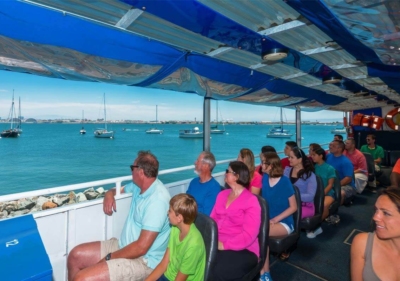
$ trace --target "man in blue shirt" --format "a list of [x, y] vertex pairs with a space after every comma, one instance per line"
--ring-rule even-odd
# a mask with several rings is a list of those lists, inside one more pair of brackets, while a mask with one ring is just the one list
[[195, 178], [190, 182], [188, 189], [186, 193], [192, 195], [195, 199], [198, 205], [198, 211], [209, 216], [215, 203], [217, 196], [221, 189], [220, 184], [212, 177], [211, 173], [216, 164], [215, 158], [212, 152], [202, 151], [195, 162], [195, 173], [200, 176]]
[[[161, 261], [168, 243], [170, 228], [167, 213], [169, 206], [170, 194], [158, 178], [159, 163], [156, 157], [148, 151], [140, 151], [131, 168], [133, 182], [123, 187], [121, 192], [132, 193], [132, 200], [131, 207], [119, 240], [113, 238], [109, 240], [87, 243], [79, 245], [72, 250], [68, 257], [68, 280], [106, 280], [116, 281], [121, 280], [144, 280]], [[112, 215], [116, 210], [115, 189], [111, 189], [105, 195], [103, 209], [107, 215]]]
[[339, 140], [333, 140], [329, 145], [329, 149], [330, 153], [327, 156], [326, 163], [334, 167], [338, 172], [341, 185], [341, 204], [343, 204], [346, 199], [353, 197], [356, 193], [355, 185], [353, 178], [354, 173], [353, 169], [353, 165], [347, 157], [343, 155], [343, 153], [345, 146], [344, 142]]

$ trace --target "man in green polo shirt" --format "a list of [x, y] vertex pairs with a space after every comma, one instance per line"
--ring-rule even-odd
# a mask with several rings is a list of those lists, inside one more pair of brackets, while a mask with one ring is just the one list
[[[376, 139], [375, 135], [371, 134], [368, 134], [366, 138], [367, 144], [362, 146], [360, 150], [362, 152], [366, 152], [371, 154], [374, 160], [375, 164], [375, 171], [378, 172], [380, 171], [381, 164], [384, 157], [384, 151], [382, 147], [378, 145], [375, 144]], [[372, 181], [374, 182], [369, 182], [369, 186], [374, 187], [376, 187], [376, 180]]]

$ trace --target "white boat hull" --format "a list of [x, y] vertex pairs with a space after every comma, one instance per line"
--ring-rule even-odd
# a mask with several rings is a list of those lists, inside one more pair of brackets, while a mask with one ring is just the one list
[[178, 136], [181, 138], [203, 138], [204, 136], [202, 132], [200, 133], [182, 133]]
[[94, 136], [97, 138], [114, 138], [114, 131], [109, 131], [97, 130], [94, 132]]
[[273, 133], [271, 134], [267, 134], [267, 138], [290, 138], [294, 135], [293, 134], [281, 133]]
[[225, 132], [225, 130], [221, 130], [215, 129], [217, 130], [211, 130], [210, 133], [213, 134], [224, 134]]
[[146, 134], [163, 134], [163, 130], [153, 129], [149, 129], [151, 130], [146, 130]]

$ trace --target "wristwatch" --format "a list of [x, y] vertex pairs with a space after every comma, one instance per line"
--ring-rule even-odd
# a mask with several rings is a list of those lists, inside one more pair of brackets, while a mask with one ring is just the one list
[[105, 258], [105, 261], [107, 261], [111, 259], [111, 253], [108, 253]]

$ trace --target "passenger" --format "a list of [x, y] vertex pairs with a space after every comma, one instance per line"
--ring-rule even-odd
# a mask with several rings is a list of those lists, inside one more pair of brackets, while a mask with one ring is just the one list
[[334, 137], [334, 141], [343, 141], [343, 136], [339, 134], [335, 134]]
[[400, 157], [396, 162], [392, 170], [392, 172], [390, 176], [391, 186], [393, 186], [400, 187]]
[[254, 155], [250, 149], [244, 148], [240, 150], [237, 160], [243, 162], [248, 167], [250, 174], [250, 180], [249, 191], [250, 191], [254, 194], [259, 195], [262, 185], [262, 175], [258, 172], [255, 170], [254, 159]]
[[318, 144], [316, 143], [310, 143], [309, 148], [309, 156], [311, 156], [313, 152], [314, 151], [322, 147]]
[[[292, 184], [288, 178], [283, 176], [283, 171], [279, 157], [276, 153], [264, 153], [263, 172], [264, 170], [262, 193], [263, 198], [268, 202], [269, 210], [270, 227], [269, 232], [269, 237], [288, 235], [294, 231], [294, 225], [293, 214], [297, 209], [297, 205]], [[272, 281], [269, 265], [269, 249], [268, 247], [265, 263], [261, 272], [260, 280], [265, 281]], [[284, 259], [288, 258], [289, 254], [284, 253]]]
[[[157, 177], [159, 167], [159, 163], [156, 157], [148, 151], [139, 151], [137, 157], [131, 167], [133, 183], [128, 184], [122, 188], [121, 192], [132, 193], [132, 203], [119, 240], [115, 238], [106, 241], [86, 243], [76, 246], [70, 253], [68, 257], [68, 280], [144, 280], [160, 262], [166, 249], [170, 231], [170, 227], [167, 216], [169, 205], [170, 196], [168, 191]], [[104, 213], [111, 216], [116, 211], [115, 188], [106, 192], [103, 205]]]
[[285, 168], [290, 166], [289, 158], [289, 154], [292, 148], [297, 147], [297, 143], [293, 141], [287, 141], [284, 149], [284, 154], [288, 157], [281, 159], [282, 168], [285, 169]]
[[276, 151], [274, 147], [267, 145], [268, 146], [264, 146], [261, 148], [261, 152], [259, 156], [260, 158], [260, 162], [261, 164], [256, 167], [256, 171], [258, 171], [260, 175], [263, 175], [262, 166], [262, 161], [263, 163], [262, 156], [263, 158], [263, 153], [272, 152], [276, 153]]
[[204, 242], [201, 234], [193, 222], [196, 218], [197, 214], [197, 204], [195, 200], [191, 195], [185, 194], [178, 194], [171, 199], [168, 214], [170, 224], [172, 225], [171, 232], [167, 249], [162, 260], [145, 281], [154, 281], [158, 280], [163, 281], [185, 280], [204, 281], [204, 275], [206, 259], [206, 254]]
[[216, 164], [214, 155], [210, 152], [202, 151], [195, 162], [195, 173], [200, 176], [195, 178], [190, 182], [188, 189], [186, 193], [191, 195], [195, 198], [198, 205], [198, 211], [208, 216], [209, 216], [214, 205], [218, 194], [220, 192], [221, 188], [220, 184], [213, 178], [211, 174]]
[[225, 181], [231, 188], [224, 190], [219, 194], [215, 205], [211, 213], [210, 217], [214, 219], [218, 228], [218, 250], [214, 267], [212, 269], [212, 281], [227, 280], [240, 280], [252, 269], [257, 265], [259, 257], [259, 246], [258, 237], [261, 221], [261, 209], [257, 197], [246, 189], [250, 181], [249, 171], [246, 165], [239, 161], [232, 161], [226, 171]]
[[291, 167], [286, 167], [284, 171], [284, 175], [290, 179], [291, 183], [299, 188], [302, 204], [302, 218], [310, 217], [315, 214], [314, 198], [316, 193], [317, 185], [316, 177], [314, 173], [314, 167], [312, 163], [302, 150], [297, 147], [293, 147], [289, 154], [289, 159]]
[[360, 233], [353, 239], [351, 247], [351, 280], [356, 281], [395, 280], [399, 280], [400, 272], [399, 262], [400, 244], [400, 189], [388, 189], [382, 192], [375, 204], [375, 212], [373, 218], [375, 227], [375, 231], [371, 233]]
[[[382, 147], [378, 145], [375, 144], [376, 139], [375, 135], [371, 134], [367, 135], [366, 140], [367, 144], [362, 146], [360, 150], [361, 152], [365, 152], [370, 153], [373, 157], [375, 164], [375, 171], [380, 173], [382, 160], [384, 157], [384, 151]], [[376, 180], [369, 182], [369, 186], [375, 188], [377, 187], [376, 183]]]
[[345, 149], [343, 153], [352, 163], [353, 165], [355, 181], [355, 186], [358, 193], [362, 193], [366, 186], [368, 182], [368, 170], [366, 158], [362, 152], [355, 148], [355, 142], [354, 138], [348, 138], [345, 142]]
[[356, 191], [354, 182], [353, 177], [353, 166], [351, 162], [347, 157], [343, 155], [345, 144], [341, 141], [332, 141], [329, 146], [330, 153], [327, 155], [326, 162], [337, 170], [339, 174], [339, 178], [341, 186], [341, 204], [345, 203], [345, 200], [350, 198], [356, 195]]
[[[313, 160], [315, 169], [315, 174], [321, 177], [324, 185], [324, 195], [325, 193], [324, 202], [324, 209], [322, 217], [322, 220], [324, 220], [328, 217], [329, 213], [329, 208], [331, 204], [335, 201], [336, 196], [335, 191], [333, 187], [334, 185], [334, 181], [336, 177], [335, 169], [330, 165], [325, 162], [326, 158], [326, 153], [324, 149], [321, 148], [314, 150], [311, 156]], [[322, 228], [320, 227], [312, 232], [307, 233], [307, 238], [314, 238], [322, 232]]]

